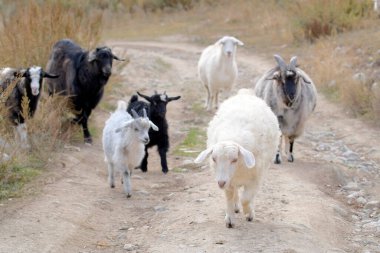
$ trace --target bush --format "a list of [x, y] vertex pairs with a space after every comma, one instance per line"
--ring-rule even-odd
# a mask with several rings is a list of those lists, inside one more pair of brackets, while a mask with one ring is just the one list
[[372, 0], [311, 0], [307, 1], [299, 1], [295, 4], [289, 5], [295, 21], [296, 30], [293, 32], [296, 38], [302, 37], [312, 42], [321, 37], [327, 36], [338, 33], [344, 32], [352, 29], [360, 24], [361, 19], [370, 15], [372, 8]]

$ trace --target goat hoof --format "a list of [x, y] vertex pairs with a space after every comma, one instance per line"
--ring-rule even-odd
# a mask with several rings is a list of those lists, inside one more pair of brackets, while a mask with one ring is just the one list
[[292, 154], [291, 153], [288, 157], [288, 162], [294, 162], [294, 158]]
[[115, 188], [115, 185], [113, 184], [109, 186], [111, 187], [109, 188]]
[[168, 172], [168, 170], [163, 170], [162, 172], [165, 174], [169, 173]]
[[281, 159], [279, 154], [276, 154], [276, 156], [274, 162], [276, 164], [281, 164]]
[[91, 137], [87, 137], [85, 138], [84, 139], [84, 143], [88, 145], [92, 145], [93, 141]]
[[131, 194], [128, 193], [126, 197], [129, 198], [131, 198]]
[[247, 219], [246, 220], [249, 222], [253, 221], [253, 217], [249, 216], [245, 218]]
[[235, 208], [234, 211], [235, 213], [239, 213], [240, 212], [239, 208]]
[[233, 224], [229, 222], [227, 224], [226, 222], [226, 227], [229, 228], [234, 228], [234, 224]]

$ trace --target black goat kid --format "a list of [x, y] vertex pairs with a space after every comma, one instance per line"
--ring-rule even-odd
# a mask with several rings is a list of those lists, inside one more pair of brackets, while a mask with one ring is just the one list
[[161, 162], [162, 172], [166, 174], [168, 171], [167, 159], [166, 155], [169, 149], [169, 145], [168, 124], [166, 118], [166, 107], [169, 102], [180, 99], [180, 96], [172, 97], [168, 97], [165, 92], [161, 94], [156, 93], [150, 97], [137, 92], [139, 96], [140, 96], [147, 100], [149, 104], [143, 101], [139, 101], [137, 95], [133, 95], [130, 100], [127, 110], [130, 114], [133, 108], [141, 117], [143, 114], [143, 109], [146, 109], [149, 119], [160, 129], [157, 131], [149, 130], [149, 135], [150, 141], [145, 147], [145, 156], [143, 159], [140, 167], [143, 172], [147, 172], [148, 158], [148, 150], [149, 148], [157, 145], [157, 150], [160, 156]]

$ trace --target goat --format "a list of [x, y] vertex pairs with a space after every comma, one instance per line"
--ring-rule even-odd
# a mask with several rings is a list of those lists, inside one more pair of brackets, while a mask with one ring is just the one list
[[[256, 95], [264, 99], [271, 108], [277, 117], [282, 134], [285, 140], [285, 150], [287, 155], [287, 159], [290, 163], [294, 161], [293, 150], [294, 140], [303, 133], [306, 121], [314, 110], [316, 106], [317, 92], [313, 82], [309, 76], [301, 69], [297, 65], [297, 57], [292, 57], [288, 66], [285, 62], [279, 55], [273, 55], [278, 65], [266, 73], [258, 80], [255, 86], [255, 91]], [[277, 153], [275, 157], [274, 162], [278, 165], [282, 160], [281, 156], [282, 138], [281, 137]]]
[[113, 54], [110, 48], [106, 47], [98, 47], [91, 51], [86, 51], [69, 39], [64, 39], [59, 41], [54, 45], [46, 68], [48, 71], [56, 73], [61, 76], [57, 79], [47, 81], [48, 91], [50, 95], [57, 93], [65, 96], [69, 96], [72, 103], [73, 110], [76, 115], [74, 122], [81, 124], [83, 129], [84, 141], [90, 145], [92, 142], [92, 138], [88, 128], [88, 119], [92, 111], [100, 101], [104, 92], [104, 87], [111, 75], [113, 59], [121, 61], [124, 61]]
[[203, 50], [198, 63], [198, 75], [207, 92], [207, 98], [205, 106], [207, 110], [211, 110], [214, 103], [216, 109], [218, 106], [218, 95], [221, 90], [230, 91], [236, 80], [238, 73], [238, 68], [236, 62], [236, 51], [237, 45], [242, 46], [245, 44], [234, 37], [226, 36], [220, 39], [214, 44], [209, 46]]
[[254, 197], [262, 181], [263, 176], [270, 166], [272, 158], [276, 151], [280, 135], [279, 126], [275, 115], [263, 100], [255, 96], [252, 92], [247, 89], [240, 89], [238, 94], [224, 101], [209, 124], [207, 132], [207, 149], [201, 152], [193, 162], [200, 163], [210, 155], [210, 167], [215, 170], [216, 178], [219, 187], [224, 190], [227, 202], [227, 209], [225, 219], [226, 226], [231, 229], [234, 225], [233, 211], [239, 212], [238, 203], [239, 200], [238, 189], [243, 186], [244, 188], [241, 198], [242, 209], [247, 221], [252, 221], [254, 217], [254, 210], [251, 206]]
[[138, 101], [137, 95], [132, 96], [129, 103], [127, 111], [130, 112], [133, 108], [140, 116], [143, 108], [148, 112], [148, 116], [151, 121], [159, 127], [159, 131], [149, 131], [150, 142], [146, 145], [145, 150], [145, 156], [142, 162], [140, 167], [143, 172], [147, 172], [148, 158], [148, 150], [149, 148], [157, 145], [157, 149], [160, 156], [161, 162], [162, 172], [166, 174], [168, 172], [167, 157], [166, 155], [169, 149], [169, 142], [168, 125], [166, 117], [166, 108], [168, 103], [175, 100], [178, 100], [181, 96], [172, 97], [168, 97], [165, 92], [162, 94], [158, 94], [156, 91], [155, 94], [150, 97], [137, 92], [137, 94], [147, 100], [149, 104], [143, 101]]
[[[8, 117], [12, 124], [16, 126], [17, 137], [19, 138], [21, 144], [25, 147], [29, 146], [27, 138], [27, 130], [25, 120], [26, 117], [33, 117], [36, 111], [41, 92], [43, 78], [48, 78], [53, 79], [58, 78], [58, 75], [48, 73], [38, 66], [33, 66], [25, 69], [21, 68], [5, 68], [0, 71], [0, 86], [2, 93], [6, 92], [8, 96], [5, 100], [5, 105], [8, 109]], [[25, 97], [27, 100], [27, 108], [23, 108]], [[25, 110], [27, 110], [27, 115], [24, 115]]]
[[129, 198], [131, 195], [131, 183], [130, 181], [131, 169], [139, 166], [144, 155], [144, 145], [150, 141], [148, 132], [151, 126], [154, 131], [158, 131], [157, 126], [148, 119], [145, 109], [143, 111], [144, 117], [138, 116], [136, 112], [132, 110], [133, 117], [127, 113], [127, 103], [119, 100], [117, 109], [115, 111], [106, 122], [103, 131], [103, 148], [105, 156], [105, 160], [108, 166], [108, 178], [111, 189], [115, 187], [114, 178], [115, 168], [122, 173], [123, 179], [124, 190]]

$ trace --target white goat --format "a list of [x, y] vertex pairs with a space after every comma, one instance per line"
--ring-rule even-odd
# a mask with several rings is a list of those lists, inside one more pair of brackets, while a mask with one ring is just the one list
[[[294, 139], [300, 136], [303, 132], [306, 121], [316, 106], [317, 92], [312, 80], [304, 71], [297, 67], [297, 57], [292, 57], [288, 66], [285, 62], [279, 55], [274, 55], [278, 65], [263, 75], [257, 82], [255, 88], [256, 95], [264, 99], [271, 108], [277, 117], [282, 134], [285, 140], [285, 149], [288, 162], [294, 162], [293, 149]], [[278, 150], [274, 162], [278, 164], [281, 163], [281, 152], [282, 140], [280, 139]]]
[[195, 160], [196, 164], [202, 162], [207, 156], [211, 155], [210, 166], [216, 171], [216, 179], [220, 188], [224, 189], [227, 202], [227, 209], [225, 218], [226, 226], [230, 228], [234, 226], [233, 212], [239, 212], [238, 203], [239, 199], [238, 192], [238, 187], [244, 187], [241, 199], [242, 208], [247, 220], [252, 221], [254, 217], [254, 210], [252, 206], [254, 197], [259, 188], [263, 175], [270, 165], [272, 158], [276, 151], [280, 134], [278, 123], [276, 118], [271, 110], [263, 100], [257, 97], [247, 89], [242, 89], [234, 96], [223, 102], [209, 125], [207, 134], [208, 138], [207, 143], [207, 149], [201, 152]]
[[124, 188], [127, 197], [131, 197], [131, 184], [130, 180], [131, 170], [132, 169], [140, 165], [145, 153], [145, 146], [149, 141], [149, 136], [148, 132], [151, 126], [153, 130], [158, 131], [158, 127], [149, 120], [144, 109], [144, 117], [139, 117], [135, 111], [132, 111], [133, 117], [126, 111], [128, 105], [123, 101], [118, 101], [118, 107], [106, 122], [103, 131], [103, 148], [105, 155], [105, 160], [108, 165], [108, 178], [111, 189], [115, 187], [114, 178], [114, 170], [115, 168], [122, 173]]
[[225, 36], [212, 45], [211, 45], [204, 49], [198, 63], [198, 72], [200, 80], [207, 90], [207, 98], [205, 106], [207, 110], [211, 110], [214, 103], [216, 109], [218, 106], [218, 94], [223, 90], [229, 92], [234, 84], [238, 74], [238, 69], [235, 58], [237, 45], [244, 46], [243, 42], [233, 37]]

